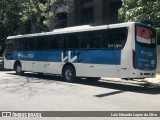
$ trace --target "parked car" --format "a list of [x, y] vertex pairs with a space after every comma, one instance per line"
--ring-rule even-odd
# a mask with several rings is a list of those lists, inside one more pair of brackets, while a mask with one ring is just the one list
[[3, 70], [4, 68], [4, 57], [0, 57], [0, 70]]

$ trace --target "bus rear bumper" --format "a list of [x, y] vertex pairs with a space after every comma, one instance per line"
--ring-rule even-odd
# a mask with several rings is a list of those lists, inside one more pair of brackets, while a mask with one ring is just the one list
[[[156, 76], [156, 70], [150, 71], [134, 70], [132, 71], [131, 71], [127, 78], [137, 79], [151, 78], [155, 78]], [[121, 76], [123, 77], [121, 78], [126, 78], [126, 77]]]

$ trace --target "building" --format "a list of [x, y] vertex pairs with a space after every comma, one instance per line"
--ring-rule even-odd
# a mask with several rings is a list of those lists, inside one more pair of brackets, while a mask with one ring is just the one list
[[158, 54], [157, 59], [157, 73], [160, 73], [160, 45], [157, 45], [157, 56]]
[[[87, 24], [98, 25], [109, 24], [113, 23], [117, 23], [118, 21], [118, 10], [121, 6], [122, 5], [122, 1], [120, 0], [73, 0], [73, 5], [68, 7], [72, 7], [72, 10], [67, 13], [61, 13], [57, 14], [59, 18], [58, 22], [59, 21], [60, 21], [56, 26], [56, 28], [63, 27], [67, 27], [81, 25]], [[63, 22], [62, 20], [63, 18]]]
[[157, 59], [157, 72], [160, 73], [160, 35], [158, 36], [157, 37], [157, 56], [158, 54]]

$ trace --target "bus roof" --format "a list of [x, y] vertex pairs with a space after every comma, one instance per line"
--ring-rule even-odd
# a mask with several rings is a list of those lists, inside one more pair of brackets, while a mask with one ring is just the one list
[[133, 24], [136, 22], [125, 22], [127, 23], [122, 23], [114, 24], [106, 25], [96, 26], [86, 25], [80, 26], [70, 27], [58, 29], [56, 29], [50, 32], [46, 32], [31, 34], [22, 35], [10, 36], [6, 38], [9, 39], [14, 39], [18, 38], [33, 37], [39, 36], [50, 35], [54, 35], [58, 34], [71, 33], [80, 32], [91, 31], [105, 29], [112, 28], [121, 27], [125, 27], [131, 25], [129, 24]]

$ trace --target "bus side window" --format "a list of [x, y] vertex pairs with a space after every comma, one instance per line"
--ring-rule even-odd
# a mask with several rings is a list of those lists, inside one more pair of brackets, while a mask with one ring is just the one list
[[13, 52], [14, 48], [14, 44], [12, 43], [8, 43], [7, 46], [6, 51], [9, 52]]
[[79, 40], [79, 34], [77, 33], [73, 33], [75, 34], [67, 34], [64, 36], [64, 40], [65, 42], [64, 43], [66, 44], [64, 45], [65, 49], [79, 49], [79, 42], [80, 38]]
[[17, 39], [14, 41], [14, 49], [15, 51], [19, 50], [19, 44], [20, 42], [19, 41], [21, 40]]
[[61, 49], [63, 48], [63, 41], [62, 37], [58, 35], [53, 35], [55, 36], [48, 36], [47, 38], [49, 42], [48, 48], [51, 49], [58, 49], [56, 50]]
[[48, 47], [48, 39], [46, 39], [46, 36], [40, 36], [35, 38], [36, 40], [36, 49], [41, 50], [46, 50]]
[[90, 32], [82, 33], [81, 37], [82, 35], [81, 40], [81, 48], [84, 49], [99, 49], [101, 46], [101, 32], [99, 31], [94, 31]]
[[25, 49], [28, 50], [34, 50], [35, 48], [35, 38], [25, 38]]
[[81, 49], [90, 49], [91, 45], [90, 47], [90, 41], [87, 36], [87, 32], [85, 33], [81, 33], [80, 46]]
[[112, 29], [109, 29], [104, 31], [103, 33], [102, 44], [102, 48], [111, 49], [122, 49], [124, 46], [126, 42], [127, 36], [127, 28], [116, 28]]
[[63, 49], [63, 39], [61, 38], [59, 39], [57, 39], [57, 44], [56, 42], [58, 49]]
[[124, 46], [126, 42], [127, 36], [127, 28], [116, 28], [118, 29], [114, 29], [110, 31], [111, 33], [110, 32], [111, 36], [111, 40], [114, 41], [114, 49], [122, 49]]
[[103, 32], [102, 41], [102, 48], [109, 48], [109, 32], [110, 31], [106, 30]]
[[47, 36], [48, 42], [49, 40], [49, 44], [48, 48], [51, 49], [57, 49], [55, 36]]
[[25, 40], [23, 39], [19, 39], [20, 43], [19, 41], [19, 45], [18, 50], [22, 50], [20, 51], [24, 50], [25, 46]]
[[101, 46], [101, 32], [98, 31], [96, 32], [91, 33], [91, 37], [92, 36], [90, 41], [91, 45], [91, 48], [95, 49], [99, 49]]

